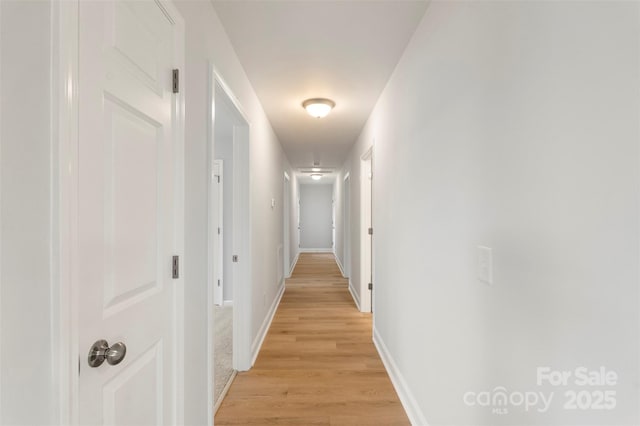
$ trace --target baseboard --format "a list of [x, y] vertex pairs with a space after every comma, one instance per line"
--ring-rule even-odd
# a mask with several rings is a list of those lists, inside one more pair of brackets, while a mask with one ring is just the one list
[[398, 396], [408, 416], [410, 421], [413, 426], [428, 426], [426, 419], [419, 407], [416, 400], [392, 357], [374, 325], [373, 334], [373, 338], [374, 344], [381, 358]]
[[343, 265], [341, 263], [340, 259], [336, 256], [334, 255], [336, 262], [339, 268], [341, 273], [344, 278], [347, 278], [346, 275], [344, 271]]
[[223, 302], [223, 306], [225, 307], [229, 306], [233, 306], [233, 300], [226, 300], [224, 301]]
[[290, 270], [287, 277], [285, 278], [291, 278], [292, 275], [296, 265], [298, 261], [300, 252], [298, 252], [295, 257], [291, 265]]
[[233, 372], [222, 391], [220, 396], [216, 402], [215, 401], [214, 410], [214, 417], [217, 412], [230, 388], [237, 374], [236, 370], [233, 371]]
[[279, 290], [261, 326], [257, 336], [252, 345], [252, 357], [251, 366], [254, 365], [262, 345], [269, 329], [274, 316], [281, 299], [284, 293], [285, 287], [284, 285], [281, 285]]
[[300, 252], [303, 253], [333, 253], [333, 249], [331, 248], [300, 248]]
[[348, 288], [351, 295], [353, 299], [358, 310], [359, 311], [361, 311], [360, 302], [360, 300], [356, 292], [354, 292], [351, 280], [349, 278], [349, 284]]

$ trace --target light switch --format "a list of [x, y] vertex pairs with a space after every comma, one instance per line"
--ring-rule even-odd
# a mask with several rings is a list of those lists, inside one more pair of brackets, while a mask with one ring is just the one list
[[492, 249], [488, 247], [482, 246], [478, 246], [477, 251], [477, 275], [479, 280], [489, 285], [493, 285], [493, 276], [492, 253]]
[[275, 206], [275, 198], [272, 198], [271, 201], [271, 208], [273, 209]]

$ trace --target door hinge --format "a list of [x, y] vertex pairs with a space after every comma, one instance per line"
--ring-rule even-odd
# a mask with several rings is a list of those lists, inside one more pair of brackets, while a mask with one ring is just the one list
[[177, 69], [173, 69], [172, 74], [172, 85], [173, 93], [179, 93], [179, 70]]
[[368, 233], [369, 235], [373, 235], [373, 228], [371, 227], [369, 228], [368, 229]]
[[172, 265], [172, 275], [173, 279], [175, 279], [179, 278], [179, 256], [175, 255], [177, 256], [173, 256]]
[[220, 183], [220, 175], [215, 175], [217, 182], [218, 183]]
[[220, 287], [221, 286], [221, 282], [218, 278], [217, 282], [217, 286]]
[[372, 290], [373, 286], [373, 285], [372, 283], [368, 283], [368, 289], [371, 290]]
[[221, 231], [220, 227], [218, 227], [217, 230], [217, 234], [220, 235]]
[[238, 261], [238, 255], [233, 255], [232, 258], [232, 262], [237, 263]]

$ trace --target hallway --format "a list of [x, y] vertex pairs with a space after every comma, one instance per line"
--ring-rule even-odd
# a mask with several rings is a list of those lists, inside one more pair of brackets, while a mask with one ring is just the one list
[[215, 425], [247, 425], [270, 424], [305, 425], [405, 425], [409, 422], [382, 363], [372, 342], [371, 315], [358, 312], [348, 291], [347, 280], [342, 277], [332, 254], [301, 253], [292, 276], [286, 283], [286, 290], [253, 369], [237, 376], [215, 418]]
[[[0, 426], [7, 425], [247, 425], [530, 425], [640, 425], [640, 0], [575, 1], [377, 0], [0, 0]], [[226, 379], [214, 379], [222, 364], [236, 381], [220, 390]], [[215, 312], [221, 305], [228, 313], [223, 321]]]

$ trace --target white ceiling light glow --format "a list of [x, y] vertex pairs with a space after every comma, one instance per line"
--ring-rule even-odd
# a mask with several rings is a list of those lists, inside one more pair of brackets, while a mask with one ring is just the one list
[[314, 173], [310, 175], [313, 180], [320, 180], [322, 178], [322, 174], [316, 173]]
[[302, 105], [310, 115], [316, 118], [321, 118], [326, 116], [335, 106], [335, 102], [329, 99], [321, 98], [316, 98], [312, 99], [308, 99], [303, 102]]

